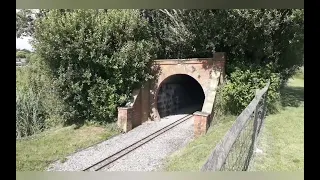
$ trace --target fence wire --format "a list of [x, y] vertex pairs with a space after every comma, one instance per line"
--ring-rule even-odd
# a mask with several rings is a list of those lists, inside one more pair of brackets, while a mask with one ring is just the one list
[[204, 171], [247, 171], [251, 161], [256, 147], [257, 137], [259, 136], [261, 128], [265, 118], [267, 105], [267, 91], [270, 83], [268, 82], [265, 88], [259, 91], [257, 91], [256, 96], [245, 110], [241, 114], [223, 139], [215, 148], [213, 152], [201, 170]]
[[220, 170], [221, 171], [246, 171], [248, 168], [254, 153], [256, 143], [256, 139], [259, 134], [264, 117], [263, 113], [265, 105], [263, 102], [264, 102], [264, 97], [263, 99], [262, 97], [257, 106], [257, 108], [249, 117], [244, 127], [237, 138], [232, 146], [231, 150], [229, 152], [224, 164], [222, 166]]

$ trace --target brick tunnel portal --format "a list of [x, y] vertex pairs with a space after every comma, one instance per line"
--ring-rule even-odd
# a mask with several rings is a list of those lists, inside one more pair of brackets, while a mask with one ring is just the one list
[[161, 83], [158, 89], [157, 98], [157, 107], [160, 117], [161, 118], [172, 115], [179, 114], [184, 114], [191, 113], [201, 110], [205, 99], [205, 95], [203, 90], [200, 84], [192, 77], [188, 75], [184, 74], [176, 74], [168, 77]]

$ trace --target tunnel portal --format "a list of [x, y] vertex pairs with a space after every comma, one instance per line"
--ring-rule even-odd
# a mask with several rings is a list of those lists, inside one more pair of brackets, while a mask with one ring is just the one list
[[158, 91], [157, 98], [157, 107], [160, 117], [161, 118], [172, 115], [179, 114], [183, 114], [192, 113], [196, 111], [201, 110], [204, 102], [205, 96], [204, 92], [201, 86], [196, 79], [190, 76], [185, 74], [176, 74], [168, 77], [161, 83]]

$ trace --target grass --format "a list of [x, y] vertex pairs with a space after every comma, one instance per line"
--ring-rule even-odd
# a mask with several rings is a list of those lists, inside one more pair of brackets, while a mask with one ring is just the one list
[[16, 171], [42, 171], [46, 169], [49, 164], [57, 160], [66, 161], [66, 156], [77, 151], [78, 150], [89, 146], [107, 139], [114, 135], [116, 135], [118, 132], [114, 124], [107, 127], [89, 126], [86, 125], [79, 128], [77, 128], [74, 126], [55, 128], [27, 138], [16, 140]]
[[[251, 171], [303, 171], [304, 163], [304, 102], [304, 79], [300, 75], [289, 81], [287, 86], [281, 91], [281, 98], [280, 103], [281, 107], [278, 113], [270, 115], [266, 118], [264, 129], [262, 130], [258, 146], [263, 152], [262, 156], [258, 153], [254, 160], [254, 162], [250, 168]], [[227, 116], [210, 128], [207, 134], [192, 142], [183, 149], [175, 153], [167, 158], [165, 166], [165, 171], [199, 171], [200, 169], [206, 161], [213, 149], [231, 127], [236, 117], [234, 116]]]
[[236, 118], [235, 116], [227, 116], [222, 119], [215, 125], [210, 128], [205, 136], [200, 136], [197, 140], [193, 141], [187, 146], [183, 149], [173, 154], [167, 158], [165, 168], [166, 171], [198, 171], [203, 165], [206, 161], [212, 150], [217, 144], [224, 136], [229, 129], [230, 129]]
[[265, 126], [262, 132], [258, 146], [263, 152], [262, 154], [257, 154], [251, 170], [254, 171], [303, 171], [304, 165], [304, 80], [301, 78], [296, 76], [294, 79], [290, 80], [287, 86], [281, 92], [282, 97], [281, 100], [282, 108], [279, 113], [266, 117]]

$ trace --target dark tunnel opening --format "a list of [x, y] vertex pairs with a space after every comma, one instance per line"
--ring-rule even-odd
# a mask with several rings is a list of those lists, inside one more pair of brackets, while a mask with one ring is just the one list
[[181, 114], [187, 114], [192, 113], [196, 111], [200, 111], [202, 108], [204, 102], [205, 96], [204, 92], [200, 84], [192, 77], [188, 75], [182, 74], [177, 74], [171, 76], [167, 78], [161, 83], [157, 96], [157, 107], [160, 117], [161, 118], [172, 115]]

